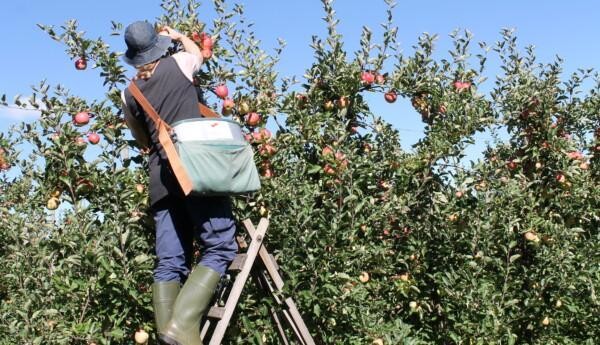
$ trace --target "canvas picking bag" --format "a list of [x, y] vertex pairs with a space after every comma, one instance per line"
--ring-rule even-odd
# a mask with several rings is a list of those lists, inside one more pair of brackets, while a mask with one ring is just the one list
[[216, 114], [205, 107], [200, 106], [201, 113], [211, 118], [188, 119], [169, 125], [163, 121], [135, 83], [131, 82], [128, 88], [132, 94], [155, 124], [158, 135], [158, 139], [163, 148], [173, 172], [185, 195], [236, 195], [254, 192], [260, 190], [260, 179], [254, 161], [252, 148], [245, 139], [240, 127], [235, 121], [219, 118]]

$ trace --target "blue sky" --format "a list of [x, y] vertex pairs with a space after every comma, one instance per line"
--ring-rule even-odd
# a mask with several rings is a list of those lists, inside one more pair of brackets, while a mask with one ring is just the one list
[[[483, 1], [479, 0], [431, 1], [399, 1], [395, 11], [395, 21], [399, 28], [400, 45], [404, 52], [409, 53], [418, 36], [424, 32], [439, 34], [438, 56], [445, 56], [451, 41], [448, 34], [456, 28], [469, 29], [475, 36], [475, 40], [491, 43], [499, 39], [501, 27], [515, 28], [521, 46], [534, 44], [540, 61], [551, 62], [556, 54], [565, 59], [565, 75], [581, 67], [600, 68], [600, 27], [597, 16], [600, 11], [600, 1], [594, 0], [527, 0]], [[5, 93], [10, 100], [16, 94], [29, 95], [31, 86], [46, 78], [51, 85], [62, 84], [75, 93], [88, 99], [101, 98], [104, 91], [96, 70], [76, 71], [61, 45], [51, 40], [37, 27], [37, 23], [60, 25], [67, 19], [78, 18], [81, 29], [87, 31], [91, 37], [108, 36], [111, 19], [126, 24], [139, 19], [152, 20], [161, 14], [160, 0], [97, 1], [67, 0], [54, 1], [38, 0], [5, 1], [0, 12], [0, 19], [6, 29], [2, 38], [3, 54], [0, 66], [0, 94]], [[281, 75], [301, 75], [313, 60], [309, 44], [313, 34], [324, 35], [325, 26], [321, 18], [323, 14], [321, 2], [317, 0], [293, 1], [270, 0], [244, 1], [248, 18], [254, 22], [257, 35], [267, 49], [274, 46], [279, 36], [288, 42], [280, 67]], [[341, 21], [339, 30], [344, 36], [347, 49], [352, 51], [357, 48], [362, 26], [367, 26], [380, 34], [379, 24], [385, 20], [385, 6], [383, 1], [337, 0], [334, 5]], [[372, 104], [372, 110], [401, 130], [403, 148], [407, 148], [421, 137], [423, 125], [407, 99], [388, 106], [380, 97], [375, 97]], [[23, 119], [31, 120], [31, 115], [5, 108], [0, 110], [0, 131], [5, 131], [9, 125]], [[211, 1], [203, 1], [200, 10], [201, 17], [208, 23], [213, 18]], [[124, 47], [121, 36], [108, 40], [114, 50], [123, 51]]]

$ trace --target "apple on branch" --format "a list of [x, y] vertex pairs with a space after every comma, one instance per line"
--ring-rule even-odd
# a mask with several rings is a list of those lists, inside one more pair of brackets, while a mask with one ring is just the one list
[[389, 103], [394, 103], [397, 99], [397, 95], [395, 91], [391, 90], [387, 92], [386, 92], [384, 96], [385, 100]]
[[261, 121], [261, 117], [258, 113], [252, 112], [250, 113], [248, 113], [245, 118], [246, 122], [247, 125], [253, 127], [257, 126]]
[[94, 145], [98, 144], [100, 140], [100, 136], [97, 133], [93, 132], [91, 133], [89, 133], [87, 137], [89, 142], [93, 145]]
[[88, 123], [89, 123], [90, 115], [88, 112], [79, 112], [73, 117], [73, 121], [76, 126], [82, 126]]
[[87, 62], [85, 58], [83, 57], [81, 57], [75, 61], [75, 68], [78, 70], [85, 70], [87, 67]]
[[361, 82], [365, 85], [369, 86], [373, 84], [375, 81], [375, 77], [372, 72], [367, 71], [363, 71], [361, 74]]
[[215, 89], [215, 93], [219, 98], [224, 99], [228, 96], [228, 89], [226, 85], [224, 84], [220, 84], [222, 85], [218, 85]]

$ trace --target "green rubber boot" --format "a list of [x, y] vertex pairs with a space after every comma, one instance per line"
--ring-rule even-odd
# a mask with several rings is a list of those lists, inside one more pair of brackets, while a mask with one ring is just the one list
[[180, 283], [176, 281], [170, 281], [168, 282], [155, 282], [152, 287], [153, 295], [153, 304], [156, 327], [159, 334], [164, 330], [168, 322], [172, 316], [173, 305], [177, 297], [180, 290]]
[[203, 316], [207, 312], [208, 307], [220, 278], [220, 274], [212, 269], [201, 265], [197, 265], [183, 286], [174, 304], [172, 317], [159, 337], [160, 341], [164, 344], [173, 345], [202, 345], [200, 334], [200, 322]]

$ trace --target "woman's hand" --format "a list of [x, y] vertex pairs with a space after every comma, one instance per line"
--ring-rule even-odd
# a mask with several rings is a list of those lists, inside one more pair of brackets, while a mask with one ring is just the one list
[[185, 51], [194, 55], [200, 58], [201, 64], [202, 60], [202, 55], [200, 49], [197, 44], [193, 42], [190, 38], [168, 26], [164, 25], [161, 29], [159, 33], [161, 35], [167, 36], [176, 41], [180, 42], [183, 46]]
[[185, 36], [179, 32], [168, 26], [163, 26], [159, 34], [162, 35], [170, 37], [172, 40], [179, 41]]

